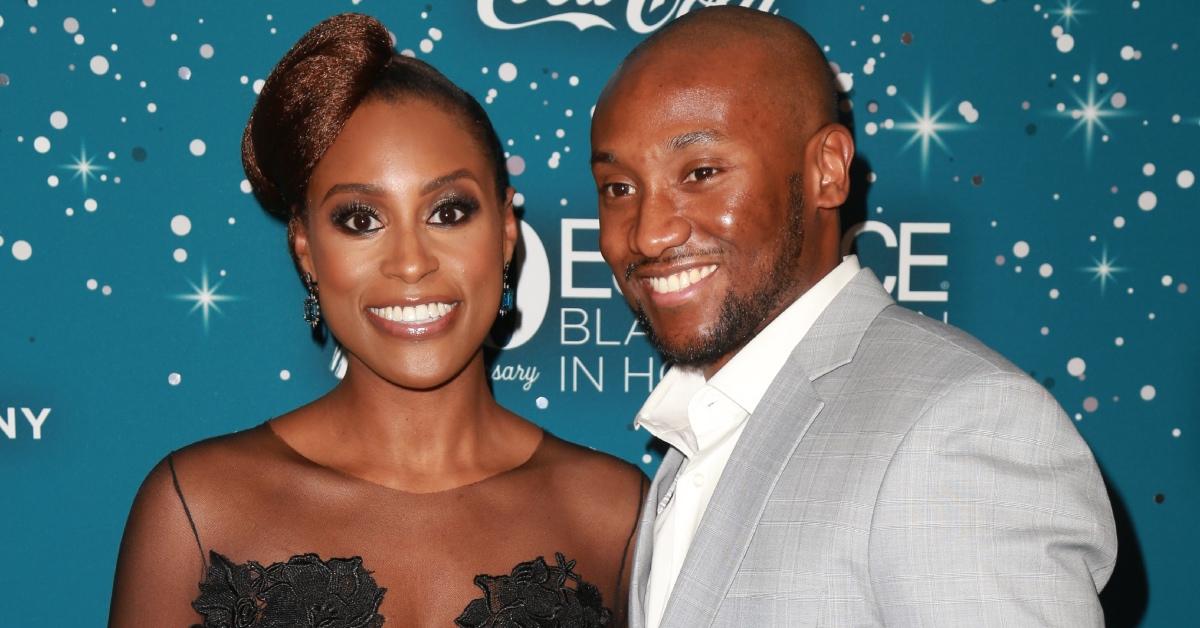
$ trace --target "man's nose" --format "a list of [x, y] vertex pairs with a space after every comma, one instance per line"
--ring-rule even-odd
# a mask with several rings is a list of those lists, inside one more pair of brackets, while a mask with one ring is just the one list
[[656, 258], [669, 249], [682, 245], [690, 238], [692, 229], [691, 224], [679, 211], [669, 194], [653, 191], [644, 197], [638, 212], [637, 219], [630, 234], [630, 247], [632, 251], [647, 258]]

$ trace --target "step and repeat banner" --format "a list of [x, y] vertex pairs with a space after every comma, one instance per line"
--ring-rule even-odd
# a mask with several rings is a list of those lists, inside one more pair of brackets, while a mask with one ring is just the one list
[[[346, 10], [375, 14], [393, 31], [397, 49], [431, 62], [482, 101], [498, 128], [523, 215], [517, 328], [488, 368], [499, 401], [562, 437], [613, 453], [653, 474], [661, 452], [631, 418], [665, 369], [624, 304], [598, 251], [595, 191], [588, 166], [590, 112], [609, 74], [635, 43], [682, 14], [725, 2], [694, 0], [370, 0], [210, 3], [173, 0], [11, 0], [0, 7], [0, 521], [9, 568], [0, 570], [0, 625], [101, 625], [106, 614], [115, 557], [127, 509], [143, 476], [166, 452], [198, 439], [250, 427], [319, 396], [335, 384], [345, 364], [336, 343], [316, 344], [301, 319], [303, 292], [286, 250], [284, 228], [257, 207], [240, 166], [240, 134], [265, 76], [297, 37], [324, 17]], [[809, 28], [834, 63], [860, 152], [855, 200], [845, 211], [846, 245], [874, 269], [901, 304], [973, 333], [1021, 366], [1055, 395], [1096, 453], [1110, 487], [1122, 535], [1118, 570], [1104, 598], [1111, 625], [1183, 625], [1200, 613], [1193, 585], [1200, 476], [1200, 272], [1195, 243], [1200, 222], [1200, 87], [1200, 5], [1154, 0], [967, 0], [921, 3], [891, 0], [740, 0], [742, 5], [783, 15]]]

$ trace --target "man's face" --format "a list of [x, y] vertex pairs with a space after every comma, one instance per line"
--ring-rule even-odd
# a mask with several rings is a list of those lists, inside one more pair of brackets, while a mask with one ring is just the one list
[[671, 64], [670, 69], [650, 68], [629, 71], [609, 89], [595, 113], [592, 131], [593, 173], [599, 192], [600, 250], [657, 348], [674, 363], [706, 366], [723, 363], [802, 291], [798, 286], [799, 256], [803, 241], [804, 205], [801, 176], [804, 147], [788, 140], [796, 135], [784, 126], [786, 118], [740, 85], [736, 77], [691, 70], [687, 64]]

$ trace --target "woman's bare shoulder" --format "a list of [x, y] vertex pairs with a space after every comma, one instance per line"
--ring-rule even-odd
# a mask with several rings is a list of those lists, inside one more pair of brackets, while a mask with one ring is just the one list
[[605, 501], [638, 505], [648, 481], [645, 474], [636, 466], [611, 454], [574, 443], [547, 433], [542, 447], [545, 451], [545, 465], [561, 482], [555, 483], [577, 488], [581, 486], [587, 487], [586, 493]]
[[248, 459], [258, 459], [275, 451], [267, 422], [250, 428], [203, 439], [171, 452], [168, 457], [177, 464], [206, 466], [216, 464], [238, 463]]

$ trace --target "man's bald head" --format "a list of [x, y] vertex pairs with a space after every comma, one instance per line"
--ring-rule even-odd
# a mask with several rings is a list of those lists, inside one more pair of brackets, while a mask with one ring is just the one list
[[645, 80], [646, 73], [660, 77], [687, 70], [729, 75], [756, 96], [764, 110], [788, 118], [792, 129], [801, 133], [804, 140], [816, 129], [838, 120], [838, 93], [836, 80], [820, 47], [803, 28], [784, 18], [748, 8], [721, 6], [694, 11], [676, 20], [641, 42], [625, 59], [601, 94], [599, 107], [628, 80]]
[[592, 123], [592, 172], [599, 192], [600, 250], [655, 346], [677, 364], [703, 365], [709, 376], [785, 308], [840, 262], [839, 208], [847, 199], [854, 148], [851, 133], [837, 122], [835, 83], [823, 54], [807, 32], [784, 19], [748, 9], [708, 8], [684, 16], [634, 49], [605, 88], [594, 111]]

